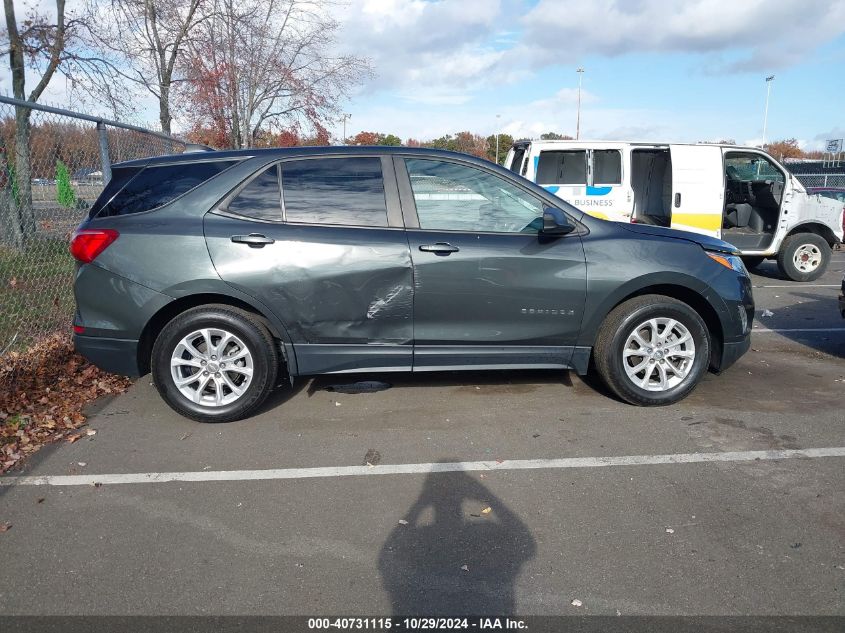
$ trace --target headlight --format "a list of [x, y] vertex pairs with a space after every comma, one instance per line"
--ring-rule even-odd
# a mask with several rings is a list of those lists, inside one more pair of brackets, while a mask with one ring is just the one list
[[711, 258], [714, 261], [722, 265], [743, 275], [747, 275], [747, 271], [742, 260], [739, 256], [716, 252], [706, 251], [707, 256]]

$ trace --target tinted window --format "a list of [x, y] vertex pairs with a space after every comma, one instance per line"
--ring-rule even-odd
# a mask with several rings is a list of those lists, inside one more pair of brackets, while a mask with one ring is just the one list
[[278, 172], [278, 167], [274, 165], [249, 182], [227, 206], [229, 212], [244, 216], [261, 220], [271, 220], [278, 221], [282, 220], [281, 201]]
[[621, 153], [616, 150], [593, 150], [593, 184], [621, 184]]
[[535, 182], [543, 184], [576, 184], [585, 185], [587, 181], [586, 156], [586, 150], [568, 150], [566, 151], [542, 151], [540, 154]]
[[95, 203], [92, 207], [89, 213], [89, 217], [94, 218], [106, 203], [107, 204], [130, 180], [136, 176], [142, 167], [123, 167], [121, 168], [113, 168], [111, 180], [107, 184]]
[[514, 153], [509, 169], [515, 173], [519, 173], [525, 154], [525, 148], [526, 147], [522, 146], [514, 149]]
[[198, 163], [186, 163], [171, 165], [146, 167], [127, 182], [117, 194], [100, 209], [98, 215], [102, 217], [137, 213], [154, 209], [170, 202], [234, 164], [234, 161], [215, 161]]
[[282, 186], [286, 222], [296, 222], [361, 226], [387, 226], [387, 214], [380, 158], [327, 158], [286, 162], [282, 164]]
[[537, 233], [541, 227], [543, 207], [540, 201], [497, 175], [472, 167], [444, 161], [421, 159], [405, 159], [410, 178], [421, 229], [473, 232], [524, 232]]

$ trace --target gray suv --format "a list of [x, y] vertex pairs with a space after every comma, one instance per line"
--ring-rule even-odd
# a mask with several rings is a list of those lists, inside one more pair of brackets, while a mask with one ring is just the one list
[[653, 226], [612, 223], [588, 216], [540, 187], [492, 163], [461, 154], [425, 149], [370, 147], [323, 147], [193, 153], [115, 164], [111, 180], [73, 237], [70, 250], [76, 259], [74, 339], [77, 350], [105, 370], [131, 376], [151, 372], [159, 393], [176, 412], [200, 421], [227, 421], [249, 416], [284, 377], [333, 373], [481, 369], [573, 369], [582, 375], [593, 368], [617, 397], [636, 405], [667, 405], [687, 396], [708, 369], [720, 373], [748, 349], [754, 307], [750, 280], [734, 247], [717, 239]]

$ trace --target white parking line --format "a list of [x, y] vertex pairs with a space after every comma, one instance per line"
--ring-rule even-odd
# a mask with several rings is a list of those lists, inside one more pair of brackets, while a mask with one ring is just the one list
[[314, 478], [478, 471], [499, 471], [541, 469], [562, 469], [720, 462], [734, 462], [831, 457], [845, 457], [845, 447], [816, 448], [760, 451], [717, 452], [549, 459], [403, 464], [393, 464], [373, 466], [352, 466], [249, 470], [113, 474], [92, 475], [0, 477], [0, 486], [67, 486], [160, 483], [178, 481], [191, 482], [300, 479]]
[[841, 287], [841, 284], [808, 284], [797, 282], [792, 285], [754, 285], [753, 288], [794, 288], [798, 289], [805, 288], [837, 288]]
[[818, 333], [841, 332], [845, 332], [845, 327], [835, 328], [782, 328], [778, 329], [760, 328], [752, 328], [752, 333], [792, 333], [801, 332]]

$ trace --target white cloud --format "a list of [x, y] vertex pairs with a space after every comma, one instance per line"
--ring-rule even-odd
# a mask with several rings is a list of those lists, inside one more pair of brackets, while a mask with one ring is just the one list
[[743, 56], [723, 69], [732, 71], [755, 71], [793, 64], [825, 41], [845, 32], [845, 1], [841, 0], [744, 0], [732, 2], [721, 0], [679, 0], [671, 3], [664, 0], [591, 0], [542, 0], [524, 16], [523, 57], [530, 57], [537, 65], [576, 60], [585, 55], [615, 56], [637, 52], [686, 52], [718, 55], [727, 52], [739, 53]]

